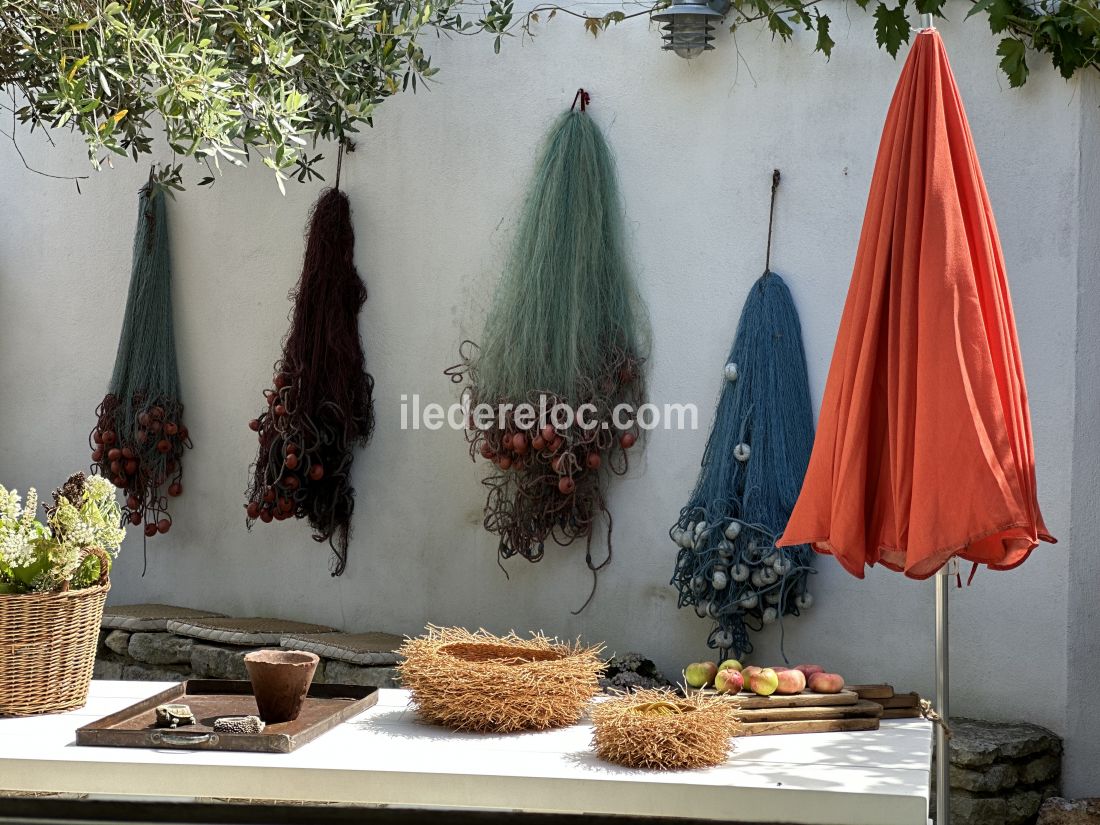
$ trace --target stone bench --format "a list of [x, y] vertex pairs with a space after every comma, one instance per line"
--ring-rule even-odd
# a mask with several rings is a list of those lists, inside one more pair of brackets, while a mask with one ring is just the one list
[[398, 687], [395, 668], [401, 636], [383, 633], [344, 633], [327, 626], [261, 617], [235, 619], [213, 612], [160, 604], [112, 606], [105, 609], [94, 674], [94, 678], [142, 681], [178, 681], [189, 678], [248, 679], [242, 657], [253, 650], [275, 647], [308, 650], [322, 657], [314, 681], [384, 687]]

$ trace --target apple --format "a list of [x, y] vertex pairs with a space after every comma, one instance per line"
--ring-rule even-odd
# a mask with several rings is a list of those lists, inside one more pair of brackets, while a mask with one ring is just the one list
[[758, 673], [762, 668], [754, 665], [750, 665], [741, 670], [745, 685], [748, 685], [753, 674]]
[[805, 689], [807, 682], [805, 675], [800, 671], [796, 669], [789, 669], [778, 673], [778, 685], [775, 692], [781, 695], [792, 695], [800, 693]]
[[749, 682], [750, 689], [755, 693], [762, 696], [769, 696], [775, 692], [779, 683], [779, 676], [772, 668], [764, 668], [751, 675]]
[[780, 666], [773, 666], [771, 669], [778, 673], [785, 672], [791, 669], [786, 667]]
[[684, 677], [688, 685], [693, 688], [703, 688], [709, 685], [713, 680], [718, 671], [717, 666], [712, 662], [699, 662], [690, 664], [685, 668]]
[[714, 685], [718, 693], [726, 693], [735, 694], [741, 691], [744, 685], [744, 680], [740, 671], [735, 668], [728, 668], [724, 670], [719, 670], [715, 678]]
[[843, 677], [838, 674], [832, 673], [819, 672], [811, 675], [808, 682], [810, 690], [817, 693], [832, 694], [839, 693], [843, 688], [845, 683]]
[[809, 679], [814, 673], [825, 672], [825, 670], [821, 665], [807, 664], [799, 664], [801, 665], [796, 665], [794, 669], [800, 671]]
[[727, 659], [718, 666], [718, 671], [720, 672], [727, 669], [734, 669], [739, 672], [743, 670], [742, 664], [737, 659]]

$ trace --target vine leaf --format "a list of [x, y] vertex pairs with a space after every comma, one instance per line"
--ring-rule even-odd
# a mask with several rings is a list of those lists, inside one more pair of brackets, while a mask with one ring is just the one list
[[835, 44], [830, 35], [830, 30], [831, 20], [828, 15], [818, 13], [816, 18], [817, 28], [817, 37], [815, 50], [823, 53], [827, 58], [831, 56], [832, 49]]
[[1001, 56], [1000, 67], [1009, 78], [1010, 86], [1014, 88], [1022, 86], [1026, 81], [1029, 72], [1026, 60], [1025, 44], [1017, 38], [1005, 38], [1000, 41], [996, 53]]
[[874, 11], [876, 40], [879, 46], [884, 47], [892, 57], [896, 57], [902, 43], [909, 40], [911, 27], [906, 15], [904, 4], [891, 8], [880, 2]]

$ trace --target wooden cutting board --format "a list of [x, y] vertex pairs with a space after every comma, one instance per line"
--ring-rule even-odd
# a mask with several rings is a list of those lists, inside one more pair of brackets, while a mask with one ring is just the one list
[[801, 693], [792, 695], [781, 695], [761, 696], [747, 692], [737, 693], [736, 698], [741, 708], [745, 710], [753, 710], [765, 708], [817, 707], [843, 705], [852, 705], [858, 702], [860, 697], [853, 691], [845, 690], [835, 694], [822, 694], [805, 691]]
[[889, 719], [920, 718], [922, 714], [919, 707], [911, 707], [907, 708], [888, 708], [883, 710], [882, 718]]
[[892, 686], [888, 684], [862, 684], [860, 685], [845, 685], [845, 690], [853, 691], [857, 693], [860, 699], [887, 699], [894, 696], [894, 690]]
[[783, 721], [827, 720], [847, 718], [877, 718], [882, 716], [884, 712], [880, 704], [866, 700], [861, 700], [851, 705], [780, 707], [766, 707], [757, 709], [739, 710], [737, 715], [744, 722]]
[[918, 707], [920, 698], [918, 694], [914, 692], [897, 694], [889, 698], [875, 700], [885, 708], [889, 709], [896, 708], [914, 708]]
[[743, 726], [743, 735], [748, 736], [805, 733], [833, 732], [873, 731], [879, 729], [879, 719], [870, 717], [824, 720], [774, 721], [747, 722]]

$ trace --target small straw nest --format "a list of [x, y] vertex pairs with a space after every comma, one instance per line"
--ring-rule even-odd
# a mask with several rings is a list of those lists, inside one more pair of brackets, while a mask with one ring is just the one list
[[504, 733], [526, 730], [542, 730], [577, 723], [588, 703], [599, 691], [598, 677], [604, 665], [599, 655], [603, 646], [583, 647], [579, 642], [569, 645], [536, 633], [524, 640], [513, 633], [501, 638], [482, 630], [472, 633], [464, 629], [429, 626], [425, 635], [405, 641], [397, 652], [405, 660], [397, 667], [403, 685], [410, 690], [423, 720], [461, 731]]
[[742, 731], [736, 715], [737, 703], [728, 699], [696, 694], [685, 699], [666, 689], [638, 691], [596, 703], [590, 712], [594, 728], [593, 744], [599, 758], [633, 768], [668, 770], [700, 768], [724, 763], [732, 749], [731, 738]]

